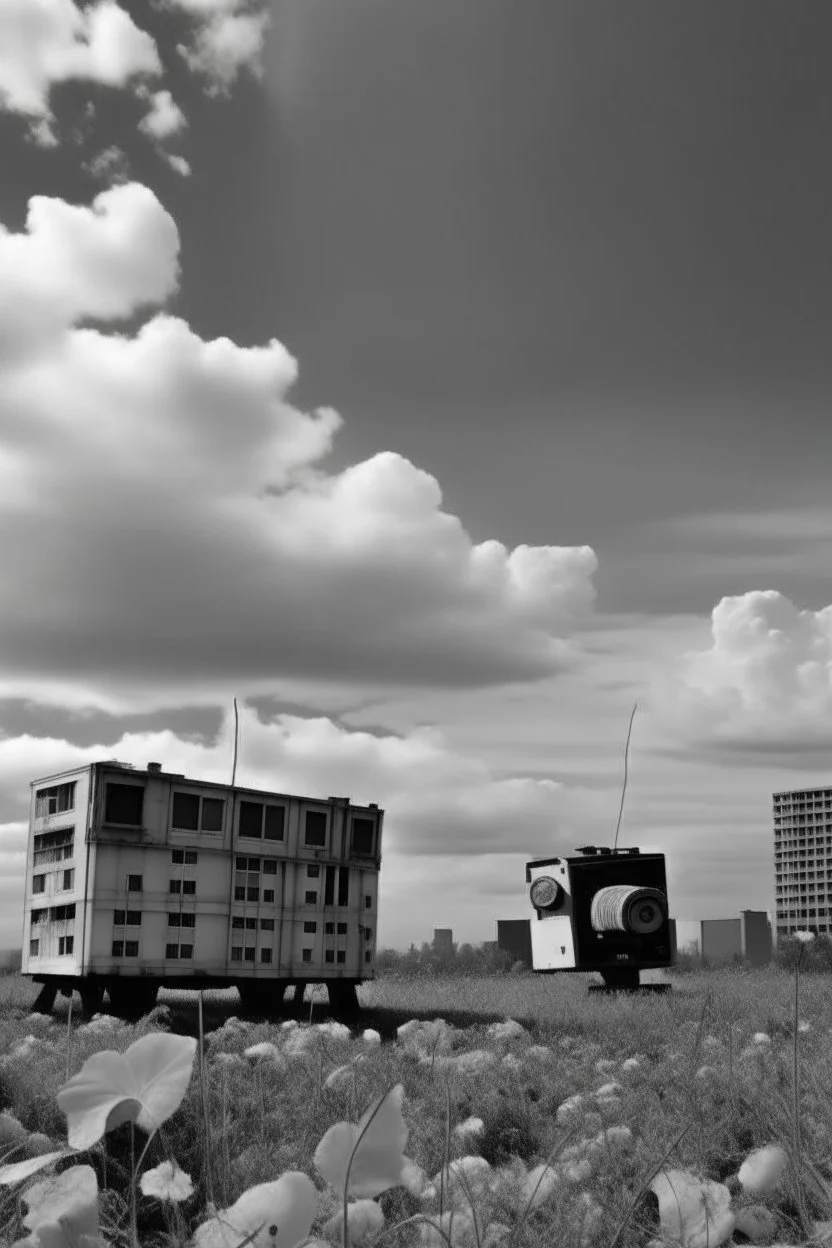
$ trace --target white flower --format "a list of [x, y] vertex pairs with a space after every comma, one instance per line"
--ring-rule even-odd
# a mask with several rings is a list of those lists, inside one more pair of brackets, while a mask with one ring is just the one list
[[674, 1170], [658, 1174], [648, 1186], [658, 1196], [661, 1227], [664, 1238], [682, 1242], [683, 1248], [716, 1248], [731, 1236], [735, 1225], [735, 1217], [731, 1207], [731, 1193], [723, 1184], [709, 1181], [704, 1182], [687, 1171]]
[[141, 1176], [140, 1187], [144, 1195], [173, 1202], [178, 1202], [188, 1199], [193, 1193], [193, 1183], [189, 1175], [174, 1162], [166, 1160], [153, 1169], [147, 1171]]
[[[349, 1203], [347, 1209], [348, 1242], [359, 1246], [379, 1233], [384, 1227], [385, 1221], [383, 1212], [378, 1204], [372, 1199], [360, 1199]], [[323, 1229], [326, 1234], [341, 1240], [343, 1235], [343, 1215], [340, 1211], [326, 1222]]]
[[752, 1043], [756, 1045], [764, 1045], [771, 1044], [771, 1038], [767, 1033], [761, 1032], [756, 1032], [752, 1038]]
[[497, 1059], [496, 1054], [487, 1050], [473, 1050], [468, 1053], [464, 1053], [453, 1059], [453, 1064], [459, 1073], [465, 1075], [473, 1075], [481, 1073], [488, 1068], [496, 1063]]
[[788, 1163], [788, 1156], [780, 1145], [769, 1145], [752, 1151], [744, 1161], [738, 1173], [738, 1179], [744, 1190], [753, 1195], [766, 1195], [779, 1186]]
[[474, 1138], [482, 1133], [485, 1129], [485, 1125], [482, 1119], [477, 1117], [469, 1117], [454, 1128], [454, 1136], [459, 1139], [470, 1138]]
[[193, 1238], [194, 1248], [237, 1248], [241, 1241], [252, 1235], [251, 1248], [273, 1248], [277, 1241], [279, 1248], [293, 1248], [308, 1236], [317, 1207], [317, 1195], [314, 1185], [307, 1176], [299, 1172], [287, 1172], [274, 1182], [256, 1185], [244, 1192], [232, 1207], [220, 1211], [197, 1228]]
[[814, 940], [814, 933], [804, 930], [797, 930], [791, 935], [800, 942], [806, 944]]
[[798, 1025], [798, 1031], [802, 1033], [808, 1032], [811, 1028], [811, 1024], [805, 1020], [799, 1020]]
[[556, 1114], [556, 1121], [561, 1124], [565, 1122], [573, 1120], [577, 1117], [582, 1117], [585, 1098], [585, 1094], [577, 1093], [560, 1104]]
[[316, 1029], [334, 1040], [347, 1041], [351, 1040], [352, 1036], [350, 1029], [345, 1025], [336, 1021], [329, 1021], [316, 1024]]
[[609, 1083], [605, 1084], [598, 1088], [595, 1094], [598, 1097], [603, 1098], [612, 1096], [617, 1092], [621, 1090], [621, 1085], [614, 1081]]
[[543, 1045], [536, 1044], [529, 1047], [526, 1051], [526, 1057], [543, 1062], [550, 1062], [555, 1056], [552, 1050], [548, 1047]]
[[565, 1166], [563, 1172], [565, 1177], [568, 1181], [577, 1184], [585, 1183], [592, 1176], [592, 1165], [589, 1159], [585, 1158], [579, 1161], [570, 1162]]
[[365, 1029], [360, 1038], [367, 1043], [376, 1046], [381, 1045], [381, 1035], [377, 1030], [371, 1029]]
[[641, 1063], [637, 1057], [631, 1057], [623, 1061], [620, 1069], [623, 1071], [627, 1071], [634, 1070], [640, 1067]]
[[504, 1248], [511, 1235], [511, 1227], [499, 1222], [494, 1222], [489, 1225], [482, 1243], [482, 1248]]
[[559, 1180], [559, 1176], [556, 1170], [542, 1163], [531, 1170], [523, 1184], [521, 1191], [522, 1207], [528, 1206], [532, 1212], [540, 1207], [553, 1196], [557, 1189]]
[[250, 1046], [244, 1050], [244, 1055], [249, 1058], [254, 1059], [263, 1058], [261, 1059], [281, 1061], [282, 1055], [276, 1046], [270, 1042], [265, 1041], [260, 1043]]
[[518, 1038], [527, 1034], [525, 1028], [515, 1020], [511, 1019], [505, 1021], [491, 1024], [487, 1029], [487, 1034], [496, 1042], [506, 1042]]

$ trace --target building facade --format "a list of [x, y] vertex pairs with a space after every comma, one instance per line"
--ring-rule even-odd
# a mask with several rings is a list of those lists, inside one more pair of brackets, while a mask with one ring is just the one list
[[145, 770], [107, 761], [32, 782], [25, 888], [22, 971], [44, 982], [94, 976], [101, 982], [137, 975], [161, 983], [198, 977], [202, 983], [281, 979], [291, 982], [373, 978], [383, 811], [374, 806], [355, 806], [346, 798], [315, 799], [192, 780], [151, 763]]
[[832, 905], [832, 788], [780, 792], [773, 795], [775, 901], [777, 938], [782, 939], [797, 930], [805, 930], [820, 934], [829, 934]]

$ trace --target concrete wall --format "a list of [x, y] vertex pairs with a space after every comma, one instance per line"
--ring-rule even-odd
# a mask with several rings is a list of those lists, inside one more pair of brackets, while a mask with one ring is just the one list
[[741, 922], [739, 918], [701, 920], [701, 952], [703, 957], [719, 959], [742, 956], [742, 945]]

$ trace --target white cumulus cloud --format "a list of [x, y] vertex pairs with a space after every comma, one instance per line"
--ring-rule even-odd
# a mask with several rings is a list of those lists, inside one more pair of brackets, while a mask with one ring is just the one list
[[245, 0], [168, 0], [171, 5], [179, 8], [198, 20], [191, 46], [179, 45], [177, 49], [191, 70], [207, 78], [209, 94], [226, 92], [244, 69], [259, 78], [262, 72], [261, 58], [270, 15], [268, 8], [261, 3], [251, 5]]
[[160, 143], [178, 133], [187, 126], [187, 118], [173, 99], [171, 92], [167, 90], [162, 90], [146, 95], [151, 107], [139, 124], [139, 128], [146, 136]]
[[0, 0], [0, 106], [33, 120], [36, 140], [48, 144], [54, 143], [53, 118], [49, 104], [52, 85], [70, 80], [84, 80], [114, 87], [123, 87], [138, 75], [160, 75], [162, 68], [154, 39], [136, 26], [128, 14], [113, 0], [103, 0], [82, 8], [72, 0]]
[[[111, 188], [98, 194], [90, 207], [69, 204], [60, 199], [37, 196], [30, 198], [25, 231], [14, 235], [0, 224], [0, 360], [8, 353], [25, 368], [37, 345], [67, 345], [63, 336], [73, 324], [86, 319], [122, 319], [130, 316], [141, 306], [162, 301], [175, 290], [178, 277], [179, 238], [175, 223], [150, 190], [133, 182]], [[1, 374], [0, 384], [12, 382], [10, 374]]]
[[657, 682], [653, 703], [681, 736], [716, 746], [723, 744], [767, 751], [832, 742], [832, 605], [818, 610], [800, 609], [788, 598], [773, 589], [722, 598], [711, 614], [711, 646], [683, 654], [673, 674]]
[[470, 686], [531, 679], [557, 671], [572, 657], [566, 635], [591, 606], [597, 561], [592, 548], [474, 543], [458, 518], [444, 511], [437, 480], [391, 450], [335, 473], [320, 466], [342, 421], [330, 408], [301, 413], [285, 397], [297, 375], [297, 363], [278, 341], [246, 348], [224, 338], [205, 342], [181, 319], [157, 313], [133, 336], [80, 327], [84, 320], [120, 320], [177, 288], [178, 238], [175, 224], [150, 190], [131, 183], [102, 192], [90, 208], [39, 197], [32, 200], [25, 232], [0, 234], [0, 321], [7, 357], [0, 361], [0, 501], [5, 537], [0, 552], [0, 580], [5, 598], [0, 693], [106, 706], [173, 705], [184, 696], [216, 704], [217, 690], [263, 694], [290, 677], [378, 686]]

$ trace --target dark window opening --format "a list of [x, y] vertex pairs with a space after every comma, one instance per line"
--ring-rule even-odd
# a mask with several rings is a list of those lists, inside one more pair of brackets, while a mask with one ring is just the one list
[[365, 909], [370, 909], [372, 906], [372, 896], [365, 896]]
[[246, 891], [246, 900], [253, 902], [257, 902], [259, 899], [259, 887], [248, 887]]
[[372, 950], [365, 950], [365, 963], [370, 963], [372, 956]]
[[125, 941], [125, 957], [138, 957], [139, 949], [139, 941]]
[[165, 955], [166, 959], [178, 959], [178, 944], [166, 944], [166, 953]]
[[267, 805], [265, 811], [265, 839], [271, 841], [283, 841], [284, 837], [285, 807], [279, 806]]
[[315, 921], [305, 921], [303, 927], [304, 933], [315, 933], [317, 929], [317, 925]]
[[238, 962], [242, 961], [242, 946], [232, 946], [231, 951], [231, 962]]
[[269, 948], [263, 948], [260, 952], [260, 957], [261, 963], [271, 963], [272, 959], [272, 950]]
[[330, 905], [334, 904], [335, 873], [337, 869], [333, 866], [326, 866], [324, 905]]
[[181, 924], [181, 915], [178, 913], [168, 913], [168, 927], [179, 927]]
[[354, 818], [352, 822], [352, 853], [356, 856], [372, 857], [373, 853], [374, 824], [372, 819]]
[[277, 871], [277, 860], [274, 859], [267, 858], [263, 860], [263, 870], [264, 874], [269, 874], [276, 875]]
[[142, 917], [142, 911], [136, 911], [126, 910], [126, 925], [133, 925], [131, 926], [141, 925]]
[[113, 922], [115, 926], [123, 926], [125, 923], [125, 910], [121, 909], [122, 910], [114, 910]]
[[33, 881], [32, 892], [35, 894], [41, 894], [45, 892], [45, 883], [46, 877], [44, 873], [33, 877]]
[[306, 963], [311, 962], [313, 953], [312, 949], [306, 948], [302, 950], [302, 961]]
[[337, 934], [342, 935], [347, 934], [347, 922], [339, 922], [337, 925]]
[[124, 953], [124, 941], [112, 941], [112, 957], [122, 957]]
[[127, 889], [128, 892], [139, 892], [143, 891], [143, 879], [142, 875], [136, 874], [128, 874]]
[[345, 906], [349, 904], [349, 891], [350, 873], [349, 868], [341, 867], [339, 870], [338, 895], [338, 900], [337, 904], [340, 906]]
[[180, 849], [173, 849], [172, 852], [172, 862], [175, 864], [180, 864], [184, 863], [184, 851]]
[[180, 959], [190, 959], [193, 955], [193, 944], [184, 944], [180, 946]]
[[198, 852], [195, 850], [185, 850], [184, 859], [185, 864], [192, 865], [197, 864], [198, 858]]
[[249, 930], [255, 930], [257, 926], [257, 922], [256, 917], [246, 917], [245, 922], [245, 928]]
[[245, 895], [246, 891], [244, 886], [236, 886], [234, 892], [234, 899], [237, 901], [245, 901]]
[[29, 954], [31, 956], [39, 956], [39, 939], [30, 939]]
[[345, 951], [337, 951], [336, 962], [341, 964], [345, 963]]
[[263, 804], [246, 801], [241, 801], [239, 815], [239, 836], [261, 839], [262, 835]]
[[195, 895], [196, 889], [196, 880], [184, 880], [182, 891], [184, 895]]
[[334, 923], [328, 921], [325, 925], [325, 934], [334, 934]]
[[307, 891], [305, 894], [305, 904], [309, 904], [313, 905], [317, 904], [317, 897], [318, 895], [316, 891]]
[[174, 792], [173, 800], [172, 827], [179, 830], [199, 831], [199, 795], [181, 792]]
[[319, 878], [320, 872], [320, 867], [317, 863], [312, 865], [308, 865], [306, 869], [306, 874], [308, 878]]
[[260, 926], [261, 930], [266, 930], [273, 931], [275, 927], [275, 923], [273, 919], [261, 918], [260, 921]]
[[244, 926], [244, 920], [242, 916], [232, 916], [231, 925], [233, 929], [242, 929]]
[[326, 844], [326, 838], [327, 816], [324, 812], [307, 811], [305, 819], [305, 846], [324, 848]]
[[171, 880], [169, 884], [169, 894], [180, 894], [182, 890], [181, 889], [182, 881], [178, 880]]
[[245, 961], [255, 962], [255, 947], [245, 946]]
[[325, 950], [325, 963], [334, 963], [334, 950]]
[[108, 783], [106, 787], [105, 818], [105, 823], [132, 826], [141, 826], [142, 820], [144, 788], [134, 785], [127, 785], [115, 783]]
[[195, 913], [182, 913], [181, 918], [181, 927], [194, 928], [195, 926]]
[[201, 830], [205, 832], [218, 832], [222, 830], [224, 807], [224, 800], [204, 797], [202, 801], [202, 809]]
[[263, 901], [267, 903], [273, 903], [275, 898], [275, 891], [271, 889], [266, 889], [263, 893]]

